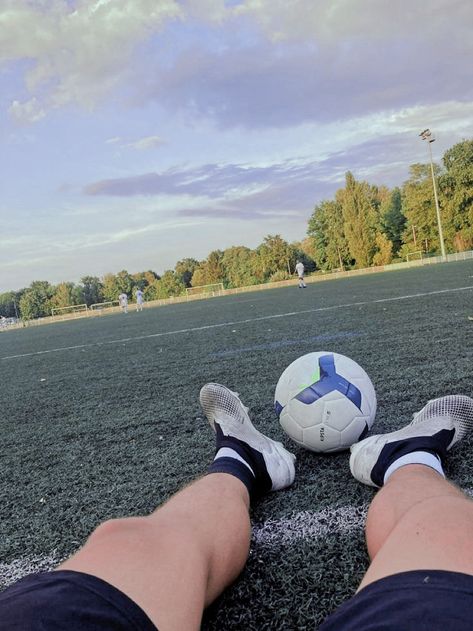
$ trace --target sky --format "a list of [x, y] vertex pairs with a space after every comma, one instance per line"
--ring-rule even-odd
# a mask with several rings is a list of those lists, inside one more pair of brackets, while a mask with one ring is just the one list
[[418, 135], [427, 126], [434, 132], [433, 155], [439, 163], [446, 148], [473, 135], [472, 27], [473, 5], [469, 0], [167, 0], [0, 0], [0, 291], [17, 290], [37, 280], [78, 282], [85, 275], [153, 270], [161, 274], [186, 256], [204, 260], [210, 251], [239, 245], [255, 248], [267, 234], [280, 234], [289, 241], [302, 240], [315, 205], [342, 187], [346, 170], [376, 185], [399, 186], [408, 176], [409, 164], [428, 161], [428, 148]]

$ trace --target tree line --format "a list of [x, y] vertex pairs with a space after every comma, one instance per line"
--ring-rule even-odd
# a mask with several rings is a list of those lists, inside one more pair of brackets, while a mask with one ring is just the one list
[[[414, 164], [410, 166], [409, 177], [401, 186], [391, 189], [355, 179], [351, 172], [346, 173], [344, 187], [337, 190], [333, 199], [323, 201], [316, 205], [308, 223], [307, 238], [300, 242], [289, 243], [279, 235], [267, 235], [256, 249], [238, 246], [212, 251], [202, 262], [192, 258], [180, 259], [172, 270], [166, 270], [161, 276], [152, 270], [131, 274], [125, 270], [100, 277], [84, 276], [79, 283], [65, 282], [53, 285], [46, 281], [35, 281], [27, 288], [0, 294], [0, 316], [28, 319], [50, 315], [52, 308], [115, 301], [120, 293], [126, 293], [131, 299], [138, 288], [144, 291], [145, 301], [182, 295], [186, 288], [218, 283], [230, 288], [288, 279], [292, 276], [296, 261], [301, 260], [305, 264], [307, 271], [362, 268], [406, 259], [408, 255], [419, 251], [428, 254], [440, 254], [440, 246], [436, 212], [433, 194], [430, 164]], [[441, 165], [433, 165], [438, 187], [445, 246], [448, 253], [473, 249], [473, 140], [464, 140], [446, 151]]]
[[91, 305], [104, 302], [116, 301], [121, 293], [126, 293], [131, 299], [138, 289], [142, 289], [146, 301], [167, 298], [185, 293], [186, 288], [219, 283], [229, 288], [256, 284], [286, 279], [291, 277], [297, 260], [304, 261], [309, 271], [315, 270], [315, 264], [306, 250], [310, 247], [309, 240], [299, 243], [290, 244], [279, 235], [268, 235], [255, 250], [242, 246], [234, 246], [223, 251], [219, 250], [212, 251], [205, 260], [201, 261], [191, 258], [185, 258], [177, 262], [173, 270], [166, 270], [161, 276], [152, 270], [131, 274], [124, 269], [116, 274], [109, 273], [100, 278], [95, 276], [84, 276], [79, 283], [65, 282], [53, 285], [46, 281], [35, 281], [27, 288], [0, 294], [0, 315], [25, 319], [37, 318], [51, 315], [51, 309], [83, 304]]
[[[402, 185], [391, 190], [384, 186], [374, 186], [365, 181], [357, 181], [351, 172], [345, 174], [345, 186], [337, 191], [333, 199], [323, 201], [317, 205], [309, 221], [308, 234], [312, 242], [314, 260], [318, 268], [325, 270], [358, 268], [388, 264], [395, 260], [406, 260], [408, 254], [419, 252], [438, 255], [441, 251], [430, 164], [412, 164], [409, 171], [409, 178]], [[445, 151], [441, 166], [433, 165], [437, 184], [442, 226], [446, 252], [455, 252], [473, 249], [473, 140], [466, 140]]]

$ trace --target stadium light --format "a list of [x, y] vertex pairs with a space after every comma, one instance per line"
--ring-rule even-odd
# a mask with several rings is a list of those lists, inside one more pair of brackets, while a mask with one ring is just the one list
[[431, 171], [435, 202], [437, 217], [439, 237], [441, 249], [442, 256], [445, 260], [446, 255], [444, 241], [440, 212], [437, 191], [436, 182], [434, 172], [431, 143], [435, 141], [435, 137], [433, 137], [432, 132], [428, 128], [424, 130], [418, 135], [423, 139], [428, 142], [430, 161]]

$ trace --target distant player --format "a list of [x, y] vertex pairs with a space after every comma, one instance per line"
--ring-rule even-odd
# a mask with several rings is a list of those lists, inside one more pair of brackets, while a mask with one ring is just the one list
[[128, 313], [128, 297], [126, 293], [122, 293], [118, 296], [119, 306], [120, 306], [123, 313]]
[[136, 311], [142, 311], [143, 309], [144, 294], [142, 290], [138, 289], [136, 292]]
[[298, 261], [295, 266], [295, 270], [298, 275], [299, 281], [299, 288], [306, 288], [306, 285], [304, 281], [304, 274], [305, 268], [303, 263], [299, 261]]

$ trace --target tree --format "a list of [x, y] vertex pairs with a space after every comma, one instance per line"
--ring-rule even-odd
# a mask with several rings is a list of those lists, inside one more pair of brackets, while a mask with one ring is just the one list
[[391, 241], [380, 231], [376, 236], [376, 241], [377, 251], [373, 258], [373, 264], [377, 266], [387, 265], [392, 262], [392, 253], [393, 245]]
[[387, 198], [381, 203], [381, 224], [382, 230], [387, 238], [392, 242], [392, 252], [395, 256], [400, 249], [402, 242], [402, 236], [406, 223], [406, 218], [402, 211], [402, 201], [400, 189], [397, 187], [392, 190]]
[[242, 246], [236, 246], [228, 248], [223, 252], [222, 263], [226, 280], [229, 287], [241, 287], [256, 284], [257, 281], [254, 275], [254, 265], [255, 253], [249, 248]]
[[125, 293], [129, 296], [131, 296], [135, 285], [133, 277], [124, 269], [116, 274], [116, 280], [117, 286], [119, 290], [119, 293]]
[[279, 235], [267, 235], [264, 239], [262, 244], [258, 247], [256, 251], [258, 255], [260, 264], [261, 264], [264, 277], [266, 279], [270, 278], [276, 271], [284, 271], [292, 274], [291, 263], [291, 250], [289, 244]]
[[376, 196], [376, 191], [366, 182], [357, 182], [351, 173], [347, 171], [344, 189], [337, 191], [336, 199], [341, 205], [344, 223], [344, 230], [350, 255], [354, 260], [357, 267], [361, 268], [368, 267], [371, 263], [376, 250], [376, 226], [378, 219], [376, 208], [379, 202]]
[[75, 295], [74, 292], [74, 284], [71, 282], [64, 282], [57, 285], [54, 290], [54, 293], [51, 299], [51, 308], [57, 308], [70, 306], [74, 304]]
[[164, 274], [158, 279], [157, 279], [145, 289], [145, 296], [146, 300], [151, 300], [164, 299], [173, 296], [178, 296], [185, 292], [185, 287], [178, 275], [172, 270], [166, 270]]
[[[403, 236], [403, 241], [407, 248], [403, 247], [403, 251], [410, 250], [440, 251], [440, 247], [437, 218], [433, 194], [430, 165], [417, 163], [410, 166], [410, 178], [403, 184], [401, 193], [402, 211], [407, 220]], [[440, 168], [435, 165], [434, 172], [438, 174]]]
[[0, 294], [0, 316], [3, 316], [9, 318], [17, 317], [18, 313], [18, 304], [19, 298], [15, 292], [11, 291]]
[[347, 240], [345, 235], [344, 222], [341, 202], [338, 200], [339, 194], [337, 190], [336, 201], [323, 201], [316, 206], [308, 224], [308, 235], [312, 242], [314, 253], [314, 259], [317, 265], [320, 269], [329, 270], [351, 265], [352, 261], [349, 252]]
[[316, 269], [315, 256], [315, 252], [312, 241], [310, 237], [307, 237], [301, 241], [293, 242], [290, 246], [295, 253], [295, 258], [303, 263], [307, 272], [311, 272]]
[[327, 209], [329, 208], [326, 206], [332, 202], [323, 201], [316, 206], [309, 220], [307, 232], [308, 237], [311, 241], [311, 245], [313, 252], [313, 257], [318, 267], [323, 270], [330, 269], [330, 265], [328, 261], [327, 249], [329, 241], [328, 230], [329, 221]]
[[123, 270], [116, 274], [106, 274], [103, 279], [103, 294], [106, 301], [116, 301], [121, 293], [125, 293], [130, 297], [133, 291], [134, 283], [132, 276], [125, 270]]
[[103, 295], [104, 286], [98, 277], [92, 276], [85, 276], [80, 280], [80, 284], [74, 288], [75, 300], [76, 304], [87, 304], [87, 306], [94, 304], [104, 302], [104, 293]]
[[443, 160], [445, 172], [439, 179], [439, 185], [444, 197], [444, 228], [446, 239], [455, 250], [465, 250], [473, 247], [473, 140], [466, 140], [455, 145], [444, 153]]
[[51, 300], [54, 294], [54, 287], [47, 281], [34, 281], [24, 292], [21, 297], [19, 303], [19, 307], [22, 319], [30, 319], [47, 316], [51, 314]]
[[132, 275], [132, 279], [134, 287], [134, 289], [139, 289], [143, 291], [151, 284], [156, 280], [161, 277], [153, 271], [149, 270], [148, 271], [136, 273]]
[[177, 262], [175, 266], [175, 272], [185, 286], [186, 287], [190, 287], [193, 274], [199, 265], [199, 263], [196, 259], [190, 258], [184, 258]]
[[225, 271], [222, 263], [223, 257], [223, 252], [219, 250], [215, 250], [210, 253], [205, 261], [200, 262], [198, 266], [194, 271], [192, 276], [191, 283], [192, 287], [219, 283], [223, 283], [225, 280]]
[[225, 274], [224, 269], [222, 263], [223, 256], [223, 252], [219, 250], [215, 250], [210, 253], [207, 258], [206, 265], [206, 271], [208, 284], [213, 284], [215, 283], [224, 282], [225, 278]]

